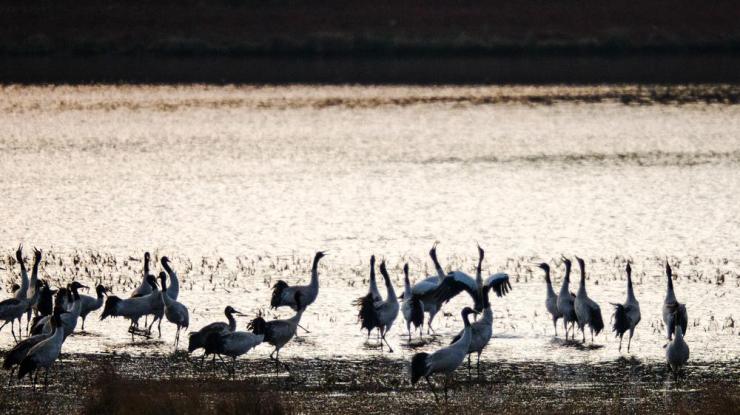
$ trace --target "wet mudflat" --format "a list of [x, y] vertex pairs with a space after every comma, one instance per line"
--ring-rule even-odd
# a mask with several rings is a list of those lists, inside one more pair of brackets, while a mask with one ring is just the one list
[[740, 402], [740, 361], [716, 363], [690, 363], [678, 380], [673, 379], [664, 365], [626, 358], [595, 364], [561, 364], [549, 362], [481, 362], [481, 378], [476, 375], [475, 364], [470, 379], [465, 369], [459, 369], [446, 402], [441, 387], [441, 378], [436, 384], [439, 403], [425, 384], [409, 385], [406, 361], [383, 356], [360, 360], [324, 359], [286, 359], [289, 371], [266, 359], [248, 358], [237, 362], [235, 375], [228, 374], [225, 365], [217, 360], [215, 367], [208, 360], [201, 369], [199, 359], [180, 353], [172, 355], [134, 357], [126, 354], [67, 354], [53, 370], [48, 389], [38, 388], [35, 394], [27, 381], [8, 385], [8, 372], [1, 372], [2, 390], [0, 409], [5, 413], [41, 413], [67, 411], [71, 413], [93, 413], [105, 403], [117, 405], [116, 409], [106, 406], [112, 412], [162, 413], [164, 405], [180, 413], [192, 410], [232, 413], [347, 413], [361, 411], [367, 413], [421, 413], [454, 411], [460, 413], [498, 412], [568, 412], [583, 413], [606, 412], [732, 412]]

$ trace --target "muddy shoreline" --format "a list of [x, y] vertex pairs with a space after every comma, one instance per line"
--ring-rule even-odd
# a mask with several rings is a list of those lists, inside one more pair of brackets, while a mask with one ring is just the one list
[[135, 356], [124, 354], [65, 354], [52, 371], [48, 391], [40, 388], [35, 396], [28, 381], [8, 383], [8, 371], [0, 372], [0, 409], [5, 413], [34, 413], [49, 412], [90, 413], [107, 393], [133, 395], [125, 402], [140, 400], [148, 393], [179, 393], [197, 385], [197, 390], [208, 403], [203, 408], [215, 408], [234, 391], [254, 394], [253, 400], [266, 399], [272, 405], [240, 410], [250, 413], [351, 413], [361, 408], [365, 413], [412, 413], [457, 411], [461, 413], [528, 412], [645, 412], [722, 413], [736, 408], [740, 397], [740, 361], [704, 363], [690, 363], [679, 380], [674, 382], [664, 364], [624, 358], [615, 361], [593, 364], [562, 364], [546, 362], [481, 362], [481, 378], [477, 377], [474, 366], [470, 379], [464, 367], [457, 371], [454, 389], [445, 404], [440, 383], [436, 383], [440, 400], [436, 402], [425, 384], [410, 385], [407, 376], [407, 361], [380, 356], [361, 360], [326, 359], [286, 359], [290, 371], [277, 367], [270, 360], [257, 356], [238, 360], [235, 376], [228, 375], [224, 365], [217, 361], [215, 371], [210, 361], [200, 370], [199, 360], [181, 352], [175, 355]]

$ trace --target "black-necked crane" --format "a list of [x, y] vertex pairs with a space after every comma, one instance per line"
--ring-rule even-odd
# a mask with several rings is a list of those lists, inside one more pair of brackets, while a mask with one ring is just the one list
[[[236, 321], [233, 315], [243, 315], [242, 313], [236, 310], [232, 306], [228, 306], [223, 310], [228, 322], [214, 322], [207, 325], [197, 331], [189, 333], [188, 340], [188, 353], [191, 353], [201, 348], [205, 348], [208, 336], [212, 333], [225, 333], [234, 332], [236, 329]], [[201, 360], [201, 366], [205, 356], [205, 352]]]
[[44, 339], [29, 349], [19, 366], [18, 375], [18, 379], [22, 379], [27, 374], [32, 377], [34, 389], [36, 384], [38, 375], [38, 369], [45, 368], [45, 377], [44, 384], [48, 386], [48, 372], [50, 368], [60, 355], [61, 349], [65, 339], [64, 330], [60, 316], [64, 310], [57, 308], [52, 315], [51, 321], [53, 332], [48, 338]]
[[557, 307], [559, 312], [562, 316], [565, 333], [565, 339], [568, 340], [568, 326], [570, 323], [571, 329], [571, 338], [574, 339], [575, 331], [575, 325], [578, 321], [574, 304], [576, 296], [575, 294], [569, 291], [569, 287], [572, 264], [570, 259], [564, 257], [563, 260], [565, 267], [565, 274], [557, 300]]
[[[508, 274], [504, 272], [496, 273], [487, 277], [485, 281], [482, 279], [482, 275], [478, 274], [475, 279], [461, 271], [455, 271], [447, 274], [442, 282], [431, 294], [437, 304], [438, 310], [443, 305], [459, 294], [464, 291], [468, 293], [473, 301], [475, 311], [479, 312], [483, 310], [483, 305], [482, 292], [486, 289], [491, 289], [500, 297], [504, 296], [511, 290], [510, 278]], [[482, 261], [485, 252], [478, 246], [479, 260], [479, 265]]]
[[[39, 298], [41, 285], [38, 279], [38, 271], [42, 256], [42, 251], [34, 247], [34, 259], [31, 276], [28, 289], [26, 293], [26, 297], [29, 303], [26, 313], [26, 333], [28, 334], [30, 329], [31, 315], [36, 308]], [[39, 315], [37, 311], [35, 315]]]
[[[428, 313], [429, 317], [427, 321], [427, 334], [433, 333], [432, 323], [436, 315], [440, 310], [441, 305], [434, 297], [433, 292], [437, 289], [444, 279], [446, 275], [438, 260], [436, 249], [438, 243], [435, 242], [429, 253], [434, 265], [437, 275], [429, 276], [422, 280], [414, 284], [411, 288], [412, 295], [422, 302], [424, 312]], [[407, 300], [404, 293], [404, 300]]]
[[106, 287], [99, 283], [96, 287], [96, 296], [94, 297], [86, 295], [80, 295], [81, 304], [81, 308], [79, 316], [82, 320], [82, 325], [81, 330], [85, 331], [85, 321], [87, 316], [92, 312], [97, 310], [101, 308], [104, 302], [104, 297], [109, 291]]
[[[666, 361], [673, 373], [675, 378], [677, 378], [679, 371], [688, 361], [690, 352], [688, 344], [685, 342], [682, 328], [679, 322], [679, 316], [675, 315], [672, 320], [674, 336], [673, 337], [666, 347]], [[673, 314], [679, 314], [677, 312]]]
[[[64, 330], [64, 337], [65, 339], [74, 332], [82, 309], [82, 301], [79, 293], [79, 289], [88, 287], [76, 281], [74, 281], [67, 286], [67, 297], [71, 295], [72, 299], [69, 309], [60, 316], [61, 323]], [[39, 320], [32, 330], [33, 334], [45, 333], [50, 334], [53, 330], [50, 317], [46, 317]]]
[[688, 321], [687, 310], [685, 304], [679, 303], [676, 298], [673, 285], [673, 274], [670, 264], [666, 263], [667, 289], [666, 296], [664, 300], [662, 312], [663, 317], [663, 321], [666, 326], [667, 332], [667, 339], [672, 340], [675, 325], [681, 327], [683, 336], [686, 334], [688, 326]]
[[214, 354], [214, 367], [215, 365], [215, 355], [232, 357], [232, 363], [231, 374], [235, 373], [236, 365], [236, 359], [262, 343], [264, 339], [264, 334], [257, 334], [252, 332], [240, 331], [232, 332], [213, 332], [209, 334], [206, 340], [206, 354]]
[[436, 394], [429, 378], [434, 374], [442, 374], [444, 377], [444, 384], [445, 398], [447, 398], [447, 392], [449, 381], [453, 376], [454, 372], [463, 362], [468, 354], [469, 347], [472, 340], [472, 329], [471, 324], [468, 318], [468, 314], [477, 314], [477, 312], [469, 307], [465, 307], [461, 313], [464, 324], [463, 334], [457, 341], [450, 345], [436, 351], [430, 354], [424, 352], [415, 354], [412, 358], [411, 363], [411, 383], [415, 384], [421, 377], [425, 378], [436, 399]]
[[184, 305], [169, 297], [169, 289], [167, 285], [167, 274], [161, 271], [159, 277], [161, 281], [161, 289], [160, 293], [164, 308], [164, 314], [169, 322], [176, 325], [175, 345], [175, 349], [177, 349], [181, 329], [187, 329], [189, 325], [189, 314], [188, 310]]
[[641, 319], [640, 307], [639, 303], [634, 294], [633, 284], [631, 275], [632, 271], [629, 261], [626, 266], [627, 282], [627, 296], [626, 301], [622, 304], [612, 304], [615, 308], [614, 316], [613, 330], [620, 339], [619, 350], [621, 353], [622, 340], [625, 333], [629, 331], [628, 347], [627, 352], [629, 353], [631, 344], [631, 340], [633, 336], [635, 328]]
[[166, 256], [163, 256], [160, 261], [163, 268], [166, 272], [169, 277], [169, 283], [167, 291], [169, 297], [173, 300], [177, 300], [179, 296], [179, 291], [180, 287], [178, 275], [177, 274], [172, 267], [170, 259]]
[[306, 285], [291, 286], [281, 279], [274, 285], [271, 300], [271, 308], [275, 309], [280, 307], [287, 306], [296, 311], [300, 308], [295, 300], [297, 291], [301, 293], [302, 307], [307, 307], [315, 301], [318, 295], [319, 290], [318, 267], [320, 259], [327, 255], [325, 252], [320, 251], [315, 254], [312, 266], [310, 283]]
[[579, 288], [575, 300], [574, 304], [578, 325], [583, 335], [583, 341], [585, 344], [585, 326], [588, 325], [590, 329], [592, 341], [593, 342], [594, 331], [597, 336], [604, 327], [603, 319], [599, 305], [587, 296], [585, 282], [585, 263], [583, 259], [576, 256], [579, 266], [581, 272]]
[[368, 337], [372, 329], [377, 329], [379, 333], [381, 341], [380, 345], [382, 351], [382, 341], [388, 346], [389, 352], [393, 352], [392, 348], [387, 341], [386, 336], [398, 315], [399, 309], [399, 305], [392, 282], [387, 271], [385, 261], [382, 261], [380, 265], [380, 272], [383, 277], [387, 292], [386, 299], [380, 299], [373, 301], [372, 291], [360, 300], [360, 318], [362, 322], [362, 327], [368, 329]]
[[139, 319], [143, 316], [155, 313], [158, 306], [162, 304], [154, 275], [148, 275], [147, 281], [152, 289], [151, 293], [144, 296], [124, 299], [114, 296], [110, 296], [106, 299], [103, 311], [100, 317], [100, 321], [110, 317], [121, 317], [130, 320], [129, 332], [132, 336], [132, 342], [134, 339], [135, 329], [137, 328]]
[[419, 334], [423, 339], [424, 308], [421, 299], [412, 295], [411, 286], [409, 278], [409, 267], [407, 262], [404, 266], [404, 292], [402, 298], [401, 310], [405, 320], [407, 330], [409, 343], [411, 340], [411, 325], [413, 324], [415, 329], [419, 329]]
[[[489, 291], [492, 285], [485, 285], [481, 287], [482, 307], [482, 317], [471, 324], [471, 342], [468, 351], [468, 372], [470, 376], [471, 364], [470, 354], [477, 353], [477, 372], [480, 377], [480, 357], [482, 352], [489, 343], [492, 336], [493, 313], [489, 299]], [[484, 250], [479, 246], [479, 260], [476, 273], [476, 281], [482, 281], [482, 264], [484, 256]], [[453, 338], [452, 343], [454, 343], [462, 337], [464, 333], [461, 331]]]
[[279, 356], [279, 351], [294, 337], [301, 318], [305, 310], [303, 303], [303, 295], [301, 291], [297, 290], [294, 295], [295, 295], [294, 301], [297, 308], [296, 314], [292, 318], [267, 321], [260, 315], [251, 321], [248, 325], [248, 329], [258, 335], [264, 335], [263, 341], [275, 347], [274, 351], [270, 354], [270, 358], [275, 360], [278, 365], [281, 363], [287, 368], [289, 367], [280, 361]]
[[149, 252], [145, 252], [144, 257], [144, 267], [143, 271], [142, 280], [138, 287], [131, 293], [130, 298], [142, 297], [150, 294], [153, 290], [152, 286], [150, 282], [150, 277], [156, 279], [154, 275], [150, 274], [150, 264], [151, 258]]
[[550, 276], [550, 266], [546, 263], [541, 263], [537, 266], [544, 271], [546, 284], [546, 298], [545, 303], [547, 311], [551, 315], [554, 328], [555, 336], [557, 336], [557, 320], [563, 317], [563, 315], [558, 308], [557, 303], [558, 301], [558, 297], [553, 288]]
[[22, 245], [19, 245], [16, 254], [16, 259], [21, 269], [21, 283], [13, 298], [9, 298], [0, 302], [0, 321], [4, 322], [0, 328], [0, 332], [9, 322], [11, 325], [11, 332], [15, 341], [21, 336], [22, 329], [19, 322], [19, 335], [17, 338], [14, 329], [14, 324], [15, 320], [19, 320], [26, 312], [30, 305], [29, 300], [26, 295], [29, 287], [29, 280], [22, 255]]
[[378, 324], [377, 316], [374, 310], [374, 304], [383, 300], [377, 287], [375, 269], [375, 256], [371, 254], [370, 263], [369, 287], [366, 295], [355, 300], [353, 304], [358, 307], [358, 319], [361, 324], [361, 329], [367, 330], [368, 341], [372, 330], [378, 328]]

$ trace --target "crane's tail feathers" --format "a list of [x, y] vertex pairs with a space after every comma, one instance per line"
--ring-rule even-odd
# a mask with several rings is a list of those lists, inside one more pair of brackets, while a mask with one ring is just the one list
[[424, 310], [422, 301], [418, 298], [412, 296], [411, 300], [411, 321], [416, 328], [423, 326], [424, 320]]
[[282, 305], [282, 296], [285, 289], [288, 288], [288, 284], [284, 281], [280, 280], [273, 286], [273, 290], [271, 298], [271, 308], [276, 308]]
[[17, 375], [17, 379], [22, 379], [25, 375], [30, 374], [36, 369], [36, 364], [32, 360], [28, 358], [24, 358], [20, 365]]
[[266, 335], [266, 322], [263, 317], [260, 315], [248, 323], [247, 328], [257, 335]]
[[412, 358], [411, 365], [411, 383], [414, 384], [422, 377], [427, 375], [428, 368], [427, 367], [427, 360], [429, 355], [423, 352], [415, 354]]
[[122, 301], [119, 297], [115, 296], [109, 296], [106, 300], [103, 312], [101, 313], [100, 320], [103, 320], [108, 317], [117, 317], [117, 310], [118, 304]]
[[630, 323], [626, 308], [621, 304], [611, 304], [615, 307], [614, 316], [614, 321], [612, 331], [615, 332], [615, 336], [622, 336], [630, 327]]
[[380, 324], [374, 305], [374, 300], [372, 294], [369, 292], [366, 296], [358, 298], [354, 303], [359, 309], [358, 317], [361, 323], [362, 329], [366, 329], [369, 331], [379, 326]]
[[188, 353], [191, 353], [196, 350], [205, 347], [205, 343], [206, 339], [204, 337], [203, 333], [197, 332], [192, 332], [188, 334]]
[[591, 318], [589, 323], [591, 327], [595, 332], [597, 336], [604, 328], [604, 324], [600, 308], [596, 307], [591, 310]]

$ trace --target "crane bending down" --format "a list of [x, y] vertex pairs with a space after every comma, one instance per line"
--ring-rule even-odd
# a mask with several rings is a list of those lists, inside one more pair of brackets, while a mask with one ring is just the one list
[[466, 306], [461, 313], [464, 324], [463, 334], [456, 342], [431, 354], [422, 352], [414, 355], [411, 362], [411, 383], [415, 384], [421, 377], [425, 378], [436, 400], [437, 396], [429, 378], [432, 375], [438, 373], [444, 375], [444, 385], [445, 399], [447, 399], [447, 391], [449, 382], [453, 376], [454, 372], [463, 362], [468, 352], [472, 338], [472, 329], [468, 317], [469, 314], [478, 314], [472, 309]]
[[386, 299], [373, 300], [373, 293], [370, 292], [360, 300], [360, 310], [359, 315], [362, 322], [362, 327], [368, 329], [368, 337], [372, 329], [377, 329], [380, 335], [381, 341], [380, 345], [382, 350], [383, 340], [392, 354], [393, 350], [387, 341], [386, 334], [391, 328], [399, 312], [399, 304], [396, 296], [395, 291], [387, 271], [385, 261], [382, 261], [380, 265], [380, 272], [384, 279], [387, 292]]
[[629, 335], [627, 352], [629, 353], [631, 344], [631, 340], [633, 336], [635, 328], [641, 319], [640, 306], [634, 294], [631, 272], [632, 270], [629, 261], [626, 266], [627, 282], [627, 296], [626, 301], [622, 304], [612, 304], [615, 308], [613, 330], [620, 339], [619, 350], [621, 353], [622, 341], [625, 332], [629, 331]]
[[[489, 295], [490, 285], [486, 285], [481, 288], [483, 311], [483, 316], [478, 320], [471, 324], [471, 342], [468, 351], [468, 374], [470, 377], [471, 363], [470, 355], [477, 352], [477, 373], [480, 378], [480, 357], [482, 352], [489, 343], [492, 336], [493, 313], [489, 299]], [[481, 280], [482, 267], [482, 263], [484, 256], [484, 250], [479, 246], [479, 260], [477, 270], [477, 280]], [[464, 333], [462, 331], [453, 338], [452, 343], [460, 339]]]
[[676, 326], [679, 326], [682, 330], [682, 334], [685, 335], [688, 327], [688, 321], [687, 310], [685, 304], [679, 303], [676, 298], [674, 291], [672, 270], [669, 264], [666, 262], [667, 290], [662, 311], [664, 324], [666, 325], [667, 333], [667, 338], [671, 341]]
[[556, 338], [557, 336], [557, 320], [563, 317], [563, 313], [559, 310], [557, 305], [558, 301], [558, 296], [555, 294], [550, 277], [550, 266], [546, 263], [541, 263], [537, 266], [545, 272], [546, 290], [546, 298], [545, 303], [547, 311], [551, 314], [552, 320]]
[[686, 364], [689, 358], [690, 353], [688, 344], [684, 340], [683, 331], [681, 326], [679, 323], [679, 316], [675, 314], [672, 320], [674, 327], [674, 337], [669, 343], [666, 348], [666, 359], [668, 364], [674, 375], [674, 379], [677, 378], [680, 368]]
[[406, 322], [406, 326], [408, 334], [408, 341], [411, 342], [411, 326], [413, 323], [415, 330], [418, 329], [420, 337], [423, 338], [423, 334], [424, 312], [423, 303], [420, 298], [413, 296], [411, 290], [411, 286], [409, 278], [409, 267], [407, 262], [404, 266], [404, 292], [401, 297], [403, 300], [401, 307], [402, 313]]
[[264, 339], [264, 334], [257, 334], [250, 332], [238, 331], [232, 332], [213, 332], [209, 334], [206, 340], [206, 354], [214, 354], [214, 367], [215, 365], [215, 355], [232, 357], [232, 363], [231, 374], [235, 373], [237, 357], [245, 354], [250, 350], [262, 343]]
[[599, 305], [587, 296], [585, 284], [585, 263], [582, 258], [576, 257], [581, 273], [579, 289], [574, 304], [578, 325], [583, 335], [583, 341], [585, 344], [585, 326], [588, 325], [590, 329], [592, 342], [593, 343], [594, 331], [597, 336], [604, 327], [603, 319]]

